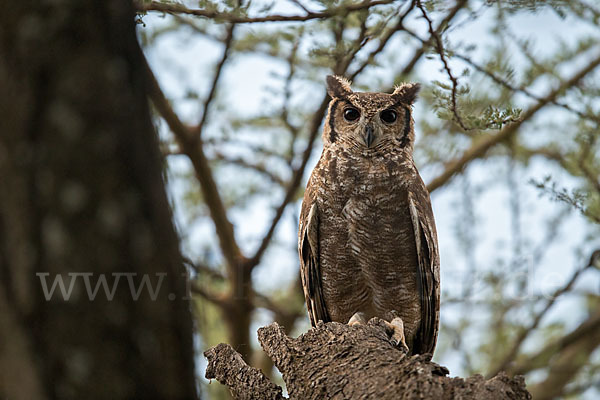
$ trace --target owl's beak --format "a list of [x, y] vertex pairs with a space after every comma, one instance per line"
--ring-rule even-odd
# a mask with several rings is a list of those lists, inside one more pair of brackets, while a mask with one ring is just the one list
[[371, 124], [369, 124], [365, 127], [364, 138], [367, 147], [370, 147], [373, 142], [374, 142], [375, 138], [375, 136], [373, 132], [373, 128]]

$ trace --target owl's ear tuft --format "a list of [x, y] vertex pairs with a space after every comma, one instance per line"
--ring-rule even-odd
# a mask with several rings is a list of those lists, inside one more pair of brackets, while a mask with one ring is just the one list
[[422, 86], [418, 83], [404, 83], [396, 87], [392, 95], [396, 101], [400, 101], [407, 104], [412, 105], [414, 102]]
[[343, 98], [353, 93], [350, 86], [352, 84], [347, 79], [341, 76], [328, 75], [326, 79], [327, 83], [327, 92], [331, 98]]

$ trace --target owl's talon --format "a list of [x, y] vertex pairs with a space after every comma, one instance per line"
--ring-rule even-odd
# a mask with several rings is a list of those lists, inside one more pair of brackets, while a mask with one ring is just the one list
[[388, 334], [390, 334], [390, 340], [394, 346], [398, 348], [406, 354], [410, 351], [405, 341], [404, 326], [402, 319], [399, 317], [394, 317], [391, 322], [384, 321], [388, 330]]
[[364, 325], [367, 323], [365, 315], [363, 312], [356, 312], [350, 319], [348, 322], [348, 326], [352, 326], [360, 324]]

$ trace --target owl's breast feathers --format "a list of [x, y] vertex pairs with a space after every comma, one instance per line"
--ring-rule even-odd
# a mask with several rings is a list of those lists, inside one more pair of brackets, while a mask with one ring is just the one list
[[302, 279], [311, 322], [314, 326], [319, 320], [345, 322], [358, 310], [370, 316], [388, 317], [390, 311], [397, 311], [404, 321], [407, 341], [412, 353], [434, 352], [439, 320], [439, 262], [436, 231], [428, 193], [410, 157], [403, 154], [380, 157], [367, 157], [346, 153], [338, 148], [337, 152], [326, 149], [311, 176], [305, 193], [300, 220], [299, 245]]

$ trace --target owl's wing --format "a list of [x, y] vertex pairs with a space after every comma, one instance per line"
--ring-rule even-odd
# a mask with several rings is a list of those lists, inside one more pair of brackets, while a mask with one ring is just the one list
[[309, 203], [306, 197], [302, 207], [298, 245], [300, 257], [302, 284], [308, 311], [310, 321], [312, 326], [316, 326], [320, 319], [327, 323], [331, 320], [324, 301], [319, 260], [319, 211], [316, 203]]
[[436, 230], [429, 195], [424, 185], [420, 181], [418, 187], [409, 193], [409, 204], [412, 223], [415, 235], [418, 261], [418, 277], [421, 305], [421, 321], [413, 345], [412, 354], [433, 353], [436, 344], [439, 324], [440, 293], [439, 258]]

